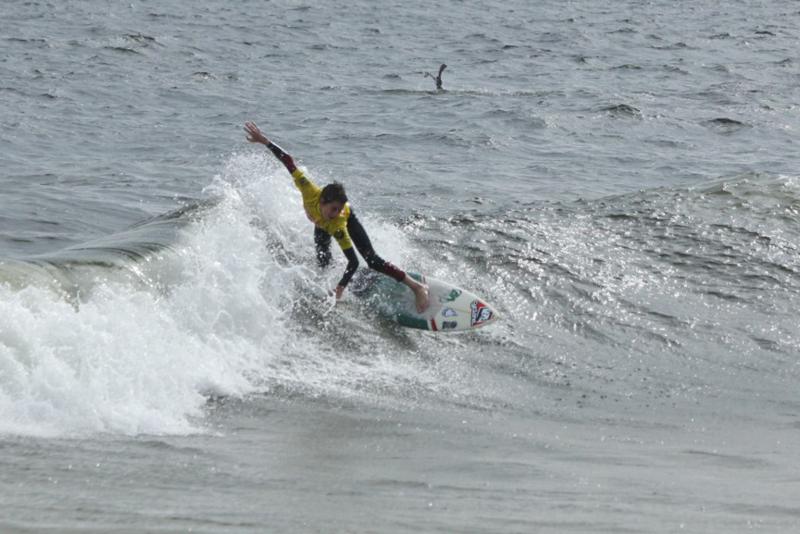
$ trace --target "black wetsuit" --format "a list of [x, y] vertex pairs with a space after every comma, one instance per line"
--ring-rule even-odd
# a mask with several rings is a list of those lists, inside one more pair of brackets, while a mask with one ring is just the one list
[[[400, 282], [404, 279], [406, 273], [377, 255], [365, 230], [353, 211], [351, 209], [347, 222], [347, 231], [355, 247], [367, 263], [370, 268], [394, 278]], [[317, 259], [320, 266], [325, 267], [329, 264], [332, 258], [330, 250], [331, 235], [319, 227], [315, 227], [314, 236]], [[352, 247], [343, 251], [348, 260], [348, 265], [339, 285], [346, 286], [357, 269], [360, 263]]]

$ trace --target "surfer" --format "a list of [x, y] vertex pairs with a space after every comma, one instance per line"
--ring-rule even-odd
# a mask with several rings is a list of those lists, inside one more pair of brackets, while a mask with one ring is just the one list
[[318, 262], [323, 267], [327, 266], [331, 261], [330, 246], [331, 237], [335, 238], [348, 261], [346, 269], [335, 290], [336, 299], [340, 299], [345, 289], [358, 267], [359, 263], [354, 246], [366, 261], [370, 268], [387, 275], [409, 287], [415, 295], [417, 312], [422, 312], [428, 307], [429, 299], [427, 286], [416, 281], [400, 269], [377, 255], [366, 232], [350, 206], [343, 185], [337, 182], [332, 183], [320, 188], [307, 177], [295, 164], [291, 156], [267, 138], [253, 122], [245, 122], [248, 141], [265, 145], [283, 164], [293, 177], [295, 185], [301, 191], [306, 216], [315, 225], [314, 238]]
[[435, 81], [437, 90], [441, 91], [443, 90], [442, 79], [442, 73], [448, 65], [442, 63], [439, 68], [438, 75], [434, 77], [433, 75], [428, 72], [424, 72], [424, 76], [433, 78]]

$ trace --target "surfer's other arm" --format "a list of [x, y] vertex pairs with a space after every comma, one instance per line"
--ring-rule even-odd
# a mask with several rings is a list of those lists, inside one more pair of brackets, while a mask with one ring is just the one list
[[340, 299], [346, 287], [359, 266], [359, 261], [354, 248], [350, 247], [351, 248], [344, 249], [343, 252], [348, 261], [345, 271], [336, 288], [335, 292], [337, 299]]
[[245, 122], [245, 130], [248, 134], [247, 138], [249, 142], [264, 144], [284, 165], [290, 173], [294, 173], [297, 169], [292, 157], [288, 154], [280, 147], [268, 139], [253, 122]]

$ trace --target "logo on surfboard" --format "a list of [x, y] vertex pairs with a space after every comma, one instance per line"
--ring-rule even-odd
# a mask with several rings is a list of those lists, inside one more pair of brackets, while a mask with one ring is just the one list
[[445, 317], [455, 317], [458, 315], [456, 311], [451, 308], [444, 308], [442, 311], [442, 316]]
[[460, 296], [462, 292], [460, 289], [455, 289], [455, 288], [450, 291], [448, 295], [444, 296], [440, 296], [439, 299], [440, 303], [448, 302], [452, 302], [456, 300]]
[[471, 313], [471, 327], [479, 326], [491, 320], [493, 316], [492, 310], [484, 303], [478, 300], [475, 300], [470, 303]]

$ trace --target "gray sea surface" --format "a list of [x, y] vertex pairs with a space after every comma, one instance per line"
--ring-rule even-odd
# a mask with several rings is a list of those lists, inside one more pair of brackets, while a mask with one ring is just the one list
[[[797, 163], [800, 105], [800, 3], [747, 0], [708, 2], [549, 0], [382, 2], [67, 0], [55, 2], [9, 0], [0, 4], [0, 532], [486, 532], [800, 532], [800, 174]], [[324, 272], [315, 266], [312, 233], [289, 175], [266, 149], [246, 142], [242, 124], [253, 119], [318, 182], [342, 181], [379, 254], [399, 266], [455, 283], [487, 298], [502, 320], [468, 334], [447, 336], [405, 329], [371, 314], [352, 294], [335, 306], [328, 294], [344, 269], [344, 257]], [[445, 62], [442, 91], [429, 77]]]

